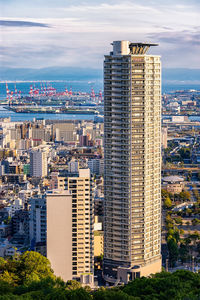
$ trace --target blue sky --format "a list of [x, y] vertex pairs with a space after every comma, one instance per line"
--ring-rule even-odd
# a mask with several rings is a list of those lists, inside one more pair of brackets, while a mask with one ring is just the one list
[[77, 66], [93, 68], [101, 68], [104, 54], [108, 53], [111, 49], [110, 43], [114, 40], [124, 40], [159, 43], [159, 47], [153, 48], [152, 53], [161, 54], [164, 67], [175, 68], [179, 67], [190, 68], [200, 68], [200, 1], [172, 0], [166, 1], [152, 0], [118, 0], [112, 1], [92, 0], [88, 1], [76, 0], [0, 0], [0, 66], [4, 67], [37, 68], [56, 66]]

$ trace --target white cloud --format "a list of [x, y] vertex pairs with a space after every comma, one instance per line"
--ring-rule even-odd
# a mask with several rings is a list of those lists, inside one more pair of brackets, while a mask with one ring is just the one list
[[[200, 26], [199, 15], [199, 6], [194, 4], [194, 1], [187, 5], [178, 1], [169, 2], [165, 3], [160, 1], [119, 1], [96, 2], [88, 1], [81, 4], [74, 4], [70, 0], [66, 6], [65, 1], [59, 1], [60, 6], [52, 8], [53, 2], [46, 6], [45, 12], [32, 4], [27, 18], [27, 6], [21, 13], [20, 20], [17, 16], [19, 13], [19, 6], [15, 16], [11, 6], [10, 18], [4, 14], [3, 19], [14, 21], [35, 22], [42, 24], [47, 24], [50, 28], [22, 27], [24, 28], [11, 27], [7, 27], [5, 31], [1, 33], [3, 44], [7, 48], [6, 58], [6, 62], [10, 61], [17, 66], [38, 67], [57, 65], [85, 66], [102, 67], [102, 63], [103, 55], [111, 50], [110, 43], [114, 40], [126, 39], [134, 41], [145, 41], [160, 42], [161, 46], [154, 50], [154, 53], [160, 53], [164, 58], [164, 64], [170, 65], [187, 67], [188, 66], [200, 68], [200, 63], [194, 62], [195, 56], [198, 62], [196, 50], [192, 59], [188, 58], [189, 47], [184, 47], [180, 57], [179, 53], [180, 49], [180, 40], [176, 39], [177, 31], [184, 36], [184, 30], [188, 30], [187, 38], [183, 43], [194, 43], [194, 39], [190, 39], [190, 34], [197, 32]], [[22, 49], [22, 53], [17, 60], [12, 59], [16, 49], [20, 55], [20, 49]], [[184, 54], [188, 59], [184, 60]], [[168, 36], [163, 37], [167, 32]], [[28, 59], [30, 54], [31, 60]]]

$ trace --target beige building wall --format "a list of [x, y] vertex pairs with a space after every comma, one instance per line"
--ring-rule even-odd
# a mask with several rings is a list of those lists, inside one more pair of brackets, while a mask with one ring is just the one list
[[72, 198], [72, 242], [73, 247], [72, 251], [73, 263], [73, 270], [72, 272], [73, 278], [80, 278], [81, 274], [85, 273], [89, 273], [93, 274], [94, 260], [94, 207], [93, 190], [93, 186], [91, 178], [89, 169], [79, 169], [79, 173], [77, 176], [69, 177], [58, 177], [58, 189], [64, 190], [67, 189], [71, 192]]
[[60, 173], [56, 172], [52, 172], [50, 175], [49, 189], [51, 190], [55, 189], [58, 189], [58, 174]]
[[58, 189], [60, 189], [64, 190], [66, 186], [66, 184], [67, 178], [65, 177], [61, 177], [59, 175], [57, 179]]
[[47, 200], [47, 258], [50, 260], [52, 269], [54, 270], [54, 274], [61, 277], [64, 281], [71, 280], [73, 276], [72, 273], [72, 217], [72, 198], [71, 194], [67, 191], [53, 190], [52, 193], [47, 193], [46, 202]]
[[[127, 269], [122, 267], [123, 268], [118, 268], [117, 272], [118, 280], [119, 282], [123, 282], [127, 284], [130, 280], [135, 280], [133, 279], [139, 278], [144, 276], [146, 277], [151, 275], [152, 274], [158, 273], [162, 271], [161, 268], [161, 259], [158, 259], [148, 263], [143, 266], [136, 266], [132, 268]], [[112, 277], [110, 280], [111, 283], [113, 283]], [[109, 281], [109, 278], [107, 278], [107, 281]]]
[[163, 127], [162, 129], [161, 142], [163, 149], [166, 149], [168, 145], [167, 142], [168, 132], [168, 128], [167, 127]]
[[95, 256], [99, 256], [103, 255], [104, 251], [104, 241], [103, 232], [101, 231], [95, 231], [94, 234], [94, 258]]
[[165, 186], [164, 186], [168, 192], [174, 194], [178, 194], [182, 192], [184, 188], [184, 183], [182, 182], [178, 183], [173, 183], [169, 184], [169, 183]]
[[76, 125], [73, 123], [55, 123], [53, 126], [53, 136], [57, 139], [55, 140], [62, 141], [68, 141], [68, 142], [72, 141], [76, 141]]
[[90, 169], [79, 169], [79, 177], [68, 177], [68, 190], [71, 191], [72, 197], [72, 206], [73, 204], [72, 213], [72, 225], [73, 231], [72, 235], [73, 247], [72, 255], [73, 259], [73, 277], [80, 277], [84, 273], [89, 273], [93, 274], [94, 263], [93, 242], [94, 244], [93, 235], [93, 222], [94, 224], [93, 215], [94, 210], [93, 205], [93, 189], [91, 180], [90, 175]]

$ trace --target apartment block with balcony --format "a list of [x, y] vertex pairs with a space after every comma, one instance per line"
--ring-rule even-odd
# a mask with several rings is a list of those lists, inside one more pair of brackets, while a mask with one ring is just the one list
[[[71, 230], [71, 240], [69, 244], [71, 243], [72, 268], [71, 273], [71, 279], [81, 280], [84, 282], [88, 280], [83, 276], [88, 273], [89, 281], [93, 278], [94, 268], [94, 198], [93, 183], [91, 178], [89, 169], [79, 169], [79, 173], [69, 174], [69, 177], [58, 177], [57, 187], [58, 187], [57, 191], [54, 191], [52, 195], [48, 192], [47, 197], [47, 210], [47, 238], [49, 235], [49, 241], [57, 240], [60, 235], [60, 230], [54, 238], [49, 232], [48, 229], [53, 227], [52, 232], [56, 232], [56, 227], [59, 231], [59, 218], [55, 221], [55, 216], [59, 210], [61, 220], [65, 223], [64, 219], [67, 218], [66, 223], [71, 219], [71, 224], [65, 225], [69, 228], [64, 228], [64, 232]], [[47, 240], [47, 255], [54, 256], [51, 249], [52, 241], [49, 245]], [[50, 200], [55, 198], [60, 199], [60, 202], [63, 206], [63, 215], [62, 213], [62, 209], [58, 208], [59, 202]], [[67, 198], [63, 200], [62, 192], [70, 193], [71, 200]], [[71, 206], [67, 204], [66, 201], [71, 201]], [[48, 218], [50, 212], [51, 219]], [[66, 241], [62, 240], [64, 244]], [[68, 205], [68, 209], [66, 210], [67, 205]], [[91, 285], [91, 282], [87, 283]], [[69, 276], [69, 274], [65, 277]]]
[[94, 209], [93, 190], [93, 186], [91, 178], [89, 169], [79, 169], [79, 176], [68, 177], [68, 184], [67, 189], [71, 192], [72, 198], [72, 265], [73, 263], [72, 270], [73, 278], [79, 277], [85, 273], [89, 273], [93, 274], [94, 264]]
[[160, 237], [161, 233], [161, 118], [161, 67], [160, 56], [145, 54], [153, 44], [132, 43], [128, 41], [115, 41], [113, 45], [113, 50], [110, 54], [105, 56], [104, 65], [104, 128], [105, 162], [104, 173], [105, 177], [104, 232], [104, 277], [106, 281], [113, 283], [117, 281], [126, 283], [136, 277], [145, 276], [161, 271]]

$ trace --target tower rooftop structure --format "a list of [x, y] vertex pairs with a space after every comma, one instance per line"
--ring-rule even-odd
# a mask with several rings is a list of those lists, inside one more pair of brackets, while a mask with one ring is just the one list
[[111, 55], [131, 55], [129, 54], [136, 55], [145, 55], [151, 46], [158, 46], [158, 44], [152, 43], [147, 43], [135, 42], [135, 43], [128, 41], [122, 40], [124, 41], [115, 41], [110, 45], [113, 45], [113, 52], [111, 52]]
[[150, 43], [132, 43], [132, 41], [129, 45], [129, 47], [132, 55], [133, 54], [139, 54], [141, 55], [146, 54], [146, 53], [152, 45], [153, 46], [158, 46], [158, 44]]

